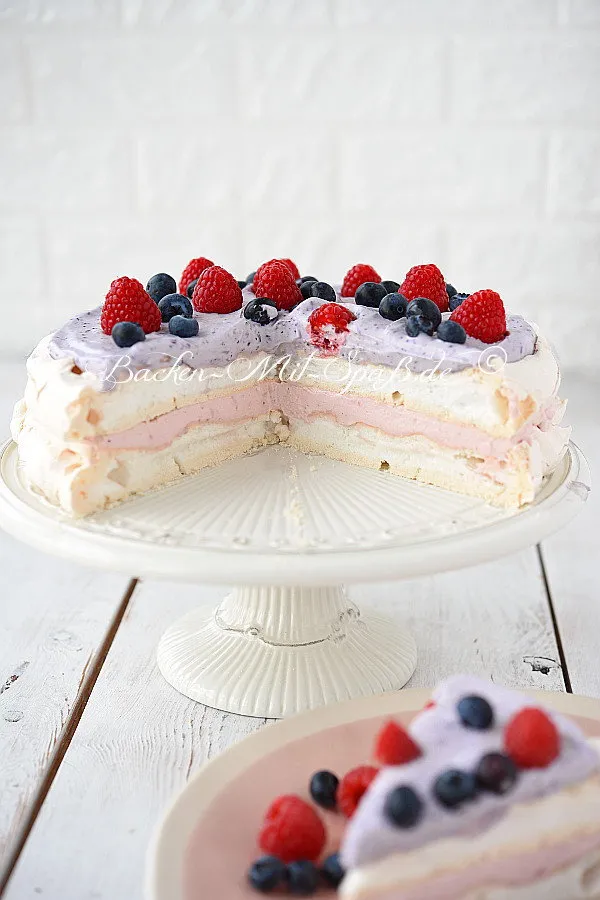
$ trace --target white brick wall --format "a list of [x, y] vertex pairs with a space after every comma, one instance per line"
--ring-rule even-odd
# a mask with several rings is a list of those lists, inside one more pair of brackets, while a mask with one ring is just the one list
[[495, 287], [510, 308], [534, 316], [553, 337], [565, 364], [594, 363], [600, 315], [600, 0], [0, 0], [0, 297], [5, 313], [0, 349], [22, 355], [45, 333], [75, 311], [100, 302], [112, 277], [128, 273], [144, 280], [156, 270], [178, 274], [191, 255], [208, 255], [241, 277], [269, 256], [293, 256], [303, 271], [335, 280], [355, 261], [371, 261], [387, 277], [400, 279], [410, 264], [434, 260], [460, 289]]

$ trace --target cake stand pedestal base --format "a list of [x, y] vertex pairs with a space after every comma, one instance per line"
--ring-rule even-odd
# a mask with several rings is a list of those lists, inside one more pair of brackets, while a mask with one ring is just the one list
[[244, 715], [279, 718], [335, 702], [402, 688], [414, 671], [418, 657], [413, 636], [392, 620], [374, 613], [362, 613], [341, 587], [252, 586], [235, 588], [215, 611], [195, 610], [178, 620], [164, 635], [158, 648], [158, 665], [165, 679], [184, 695], [212, 707]]

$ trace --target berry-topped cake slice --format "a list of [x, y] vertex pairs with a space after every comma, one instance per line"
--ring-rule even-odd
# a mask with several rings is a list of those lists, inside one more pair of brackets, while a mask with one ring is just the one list
[[165, 272], [151, 276], [145, 288], [139, 280], [124, 276], [112, 282], [102, 305], [77, 316], [42, 341], [29, 358], [27, 389], [13, 417], [13, 435], [19, 446], [20, 472], [27, 485], [71, 515], [84, 515], [166, 485], [210, 465], [277, 443], [481, 498], [496, 505], [516, 508], [531, 501], [545, 474], [559, 462], [568, 442], [568, 429], [561, 427], [564, 404], [558, 399], [559, 367], [547, 341], [522, 316], [506, 313], [500, 294], [490, 289], [460, 294], [433, 264], [412, 266], [399, 281], [383, 279], [370, 264], [352, 265], [339, 286], [300, 273], [292, 259], [269, 259], [242, 281], [206, 257], [197, 256], [186, 265], [178, 281]]

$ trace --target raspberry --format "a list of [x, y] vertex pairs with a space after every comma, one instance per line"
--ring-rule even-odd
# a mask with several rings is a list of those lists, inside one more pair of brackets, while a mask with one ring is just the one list
[[381, 278], [372, 266], [365, 264], [356, 264], [345, 275], [342, 286], [341, 295], [344, 297], [354, 297], [357, 289], [363, 284], [367, 282], [381, 282]]
[[141, 283], [136, 279], [124, 276], [114, 280], [111, 284], [102, 308], [100, 322], [102, 330], [105, 334], [111, 334], [114, 325], [120, 322], [133, 322], [139, 324], [146, 334], [159, 330], [162, 319], [159, 308], [146, 291]]
[[286, 863], [302, 859], [314, 861], [321, 855], [326, 841], [326, 833], [324, 825], [314, 808], [296, 795], [282, 795], [274, 800], [266, 812], [264, 821], [259, 834], [258, 843], [262, 851], [278, 858]]
[[223, 314], [233, 312], [242, 307], [242, 292], [235, 278], [220, 266], [211, 266], [204, 270], [198, 278], [192, 297], [192, 304], [197, 311], [207, 313], [213, 312]]
[[545, 768], [558, 757], [560, 750], [560, 736], [558, 730], [553, 722], [543, 710], [533, 707], [528, 707], [522, 709], [511, 718], [505, 727], [504, 736], [504, 746], [507, 753], [516, 765], [522, 768]]
[[179, 283], [179, 294], [187, 295], [187, 288], [192, 281], [198, 278], [205, 269], [214, 265], [209, 259], [202, 257], [191, 259], [184, 269], [181, 275]]
[[289, 310], [303, 299], [302, 295], [290, 270], [284, 262], [274, 260], [261, 266], [257, 272], [253, 284], [253, 290], [256, 297], [267, 298], [273, 301], [279, 310]]
[[450, 319], [460, 324], [468, 335], [486, 343], [493, 343], [501, 340], [507, 335], [506, 316], [503, 301], [498, 293], [490, 289], [477, 291], [466, 298], [451, 314]]
[[373, 757], [383, 765], [398, 765], [410, 762], [422, 755], [419, 746], [415, 743], [406, 730], [392, 720], [382, 726], [376, 737]]
[[327, 302], [312, 312], [308, 318], [308, 327], [310, 339], [312, 344], [325, 352], [334, 353], [338, 351], [345, 341], [345, 333], [349, 331], [348, 324], [357, 317], [343, 305], [332, 302]]
[[283, 258], [279, 261], [283, 263], [290, 269], [295, 280], [300, 278], [300, 273], [298, 268], [292, 260], [288, 258]]
[[362, 797], [378, 773], [378, 768], [371, 766], [360, 766], [349, 771], [344, 777], [340, 783], [337, 794], [337, 800], [338, 808], [347, 818], [351, 818], [355, 811]]
[[436, 303], [441, 312], [448, 311], [448, 297], [444, 278], [438, 267], [433, 264], [413, 266], [406, 275], [404, 281], [398, 291], [410, 301], [418, 297], [425, 297]]

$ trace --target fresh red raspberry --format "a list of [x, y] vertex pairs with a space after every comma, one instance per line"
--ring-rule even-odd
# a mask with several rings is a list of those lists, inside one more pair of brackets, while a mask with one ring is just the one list
[[283, 263], [290, 269], [295, 280], [300, 278], [300, 273], [298, 268], [292, 260], [288, 258], [283, 258], [279, 261]]
[[184, 269], [181, 275], [179, 283], [179, 293], [187, 297], [187, 288], [192, 281], [198, 278], [205, 269], [214, 265], [214, 263], [208, 259], [203, 257], [199, 257], [191, 260]]
[[274, 800], [266, 812], [264, 821], [259, 834], [258, 843], [262, 851], [275, 856], [286, 863], [302, 859], [314, 861], [319, 858], [326, 842], [326, 832], [323, 823], [314, 808], [297, 795], [282, 795]]
[[263, 297], [272, 300], [280, 310], [289, 310], [303, 299], [302, 295], [290, 270], [284, 262], [274, 260], [261, 266], [257, 272], [253, 284], [253, 291], [256, 297]]
[[195, 310], [199, 312], [224, 314], [236, 311], [242, 307], [242, 292], [235, 278], [220, 266], [211, 266], [203, 271], [199, 277], [193, 292], [192, 301]]
[[373, 756], [381, 765], [398, 765], [410, 762], [422, 755], [421, 750], [405, 729], [392, 720], [388, 720], [381, 728], [376, 737]]
[[433, 264], [425, 264], [412, 267], [406, 275], [404, 281], [398, 291], [410, 301], [418, 297], [425, 297], [436, 303], [442, 313], [449, 310], [447, 293], [444, 278], [438, 267]]
[[120, 322], [134, 322], [140, 325], [146, 334], [160, 330], [162, 317], [159, 308], [146, 291], [141, 283], [136, 279], [124, 276], [114, 280], [111, 284], [102, 308], [100, 320], [102, 331], [106, 334], [110, 334], [114, 325]]
[[516, 765], [522, 768], [545, 768], [557, 758], [560, 752], [560, 735], [555, 725], [549, 717], [543, 710], [533, 707], [526, 707], [514, 715], [507, 724], [504, 731], [504, 746], [507, 753]]
[[357, 289], [363, 284], [367, 282], [381, 282], [381, 278], [372, 266], [365, 264], [356, 264], [345, 275], [342, 286], [341, 295], [344, 297], [354, 297]]
[[347, 818], [351, 818], [355, 811], [362, 797], [380, 770], [373, 766], [363, 765], [349, 771], [343, 778], [338, 786], [337, 797], [337, 802], [338, 808]]
[[493, 343], [501, 340], [507, 335], [506, 315], [502, 299], [497, 292], [488, 289], [478, 291], [467, 297], [449, 318], [461, 324], [468, 335], [486, 343]]
[[310, 340], [313, 345], [327, 353], [336, 353], [344, 343], [349, 323], [357, 317], [343, 305], [333, 302], [327, 302], [313, 311], [308, 318], [308, 327]]

